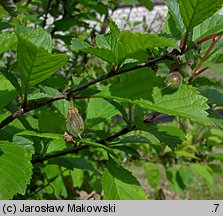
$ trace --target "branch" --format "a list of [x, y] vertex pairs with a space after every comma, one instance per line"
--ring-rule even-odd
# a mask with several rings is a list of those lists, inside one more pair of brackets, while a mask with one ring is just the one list
[[35, 158], [30, 162], [33, 164], [38, 163], [42, 163], [42, 162], [51, 158], [53, 158], [66, 155], [69, 154], [76, 154], [80, 151], [84, 149], [89, 148], [89, 146], [85, 145], [81, 145], [83, 146], [73, 147], [60, 152], [56, 152], [52, 154], [49, 154], [43, 157], [39, 157]]
[[65, 99], [65, 95], [63, 94], [62, 94], [55, 96], [51, 97], [51, 98], [36, 102], [26, 106], [26, 107], [21, 108], [17, 111], [6, 118], [0, 123], [0, 129], [7, 125], [25, 113], [37, 108], [41, 107], [45, 105], [49, 104], [53, 102], [61, 99]]
[[90, 86], [115, 76], [133, 71], [141, 68], [148, 67], [153, 67], [155, 63], [159, 62], [166, 59], [170, 59], [174, 56], [176, 55], [180, 55], [179, 51], [174, 49], [173, 51], [167, 54], [158, 57], [153, 59], [150, 59], [146, 62], [127, 69], [118, 71], [112, 70], [106, 74], [89, 82], [87, 82], [74, 88], [68, 90], [64, 93], [53, 97], [29, 104], [22, 108], [21, 108], [17, 111], [9, 116], [0, 123], [0, 129], [7, 125], [25, 113], [51, 103], [58, 100], [65, 99], [69, 99], [72, 95], [73, 94], [89, 87]]
[[[52, 154], [45, 155], [44, 157], [38, 157], [32, 160], [32, 164], [38, 163], [42, 163], [44, 161], [48, 160], [48, 159], [57, 157], [62, 156], [69, 154], [74, 154], [80, 153], [78, 152], [82, 150], [90, 147], [87, 145], [81, 145], [83, 146], [73, 147], [60, 152], [56, 152]], [[130, 128], [126, 127], [123, 128], [123, 129], [116, 133], [110, 136], [105, 139], [99, 140], [95, 142], [102, 144], [104, 144], [105, 145], [107, 141], [109, 141], [113, 140], [118, 137], [126, 134], [130, 132], [135, 129], [136, 129], [136, 125], [132, 125]], [[153, 112], [142, 121], [145, 123], [151, 123], [161, 114], [154, 112]]]
[[218, 37], [213, 38], [213, 40], [210, 46], [203, 57], [202, 58], [198, 65], [197, 66], [192, 76], [190, 77], [189, 82], [191, 82], [196, 76], [200, 74], [207, 69], [207, 67], [201, 70], [200, 69], [202, 65], [207, 58], [214, 47], [219, 40], [220, 40], [221, 36], [216, 36]]
[[51, 2], [53, 0], [48, 0], [46, 11], [44, 17], [43, 23], [42, 27], [44, 28], [46, 26], [46, 22], [48, 17], [48, 13], [50, 8]]

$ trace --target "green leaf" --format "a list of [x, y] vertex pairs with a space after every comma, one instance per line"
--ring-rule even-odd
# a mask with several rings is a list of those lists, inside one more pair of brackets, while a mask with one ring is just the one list
[[97, 142], [95, 142], [91, 140], [86, 138], [87, 139], [82, 139], [78, 142], [83, 143], [89, 145], [90, 147], [99, 148], [103, 149], [112, 154], [113, 154], [113, 151], [111, 150], [112, 149], [104, 145]]
[[11, 102], [17, 95], [17, 93], [13, 85], [0, 73], [0, 96], [1, 100], [0, 105], [0, 109], [4, 108], [7, 104]]
[[176, 115], [185, 117], [200, 122], [204, 124], [211, 124], [210, 120], [208, 118], [208, 113], [205, 111], [209, 108], [206, 103], [207, 99], [199, 94], [194, 87], [185, 85], [182, 85], [177, 91], [172, 94], [163, 94], [162, 90], [158, 88], [154, 88], [153, 96], [154, 100], [154, 105], [157, 109], [153, 111], [155, 111], [168, 114], [171, 115]]
[[136, 4], [136, 0], [121, 0], [121, 2], [128, 4]]
[[104, 192], [104, 199], [107, 200], [143, 200], [147, 199], [147, 197], [144, 191], [135, 177], [127, 170], [117, 164], [114, 160], [110, 158], [106, 165], [106, 168], [103, 174], [102, 181], [102, 185]]
[[13, 48], [17, 42], [17, 38], [15, 33], [13, 32], [4, 32], [0, 34], [0, 54], [5, 52]]
[[[70, 102], [66, 100], [61, 100], [53, 102], [53, 104], [60, 112], [64, 117], [66, 117], [70, 107]], [[52, 97], [53, 96], [61, 94], [62, 93], [57, 90], [57, 89], [45, 86], [44, 85], [44, 89], [43, 87], [45, 93], [50, 96]]]
[[161, 177], [159, 169], [157, 165], [157, 164], [146, 162], [144, 165], [144, 167], [146, 174], [147, 179], [150, 185], [153, 189], [158, 189], [160, 187], [161, 183]]
[[38, 48], [34, 45], [28, 41], [21, 38], [19, 38], [19, 41], [17, 49], [17, 57], [19, 70], [22, 76], [23, 80], [23, 87], [26, 93], [28, 89], [28, 88], [37, 84], [48, 78], [53, 74], [56, 72], [67, 62], [68, 58], [66, 55], [62, 54], [49, 54], [46, 50], [42, 48]]
[[217, 112], [212, 110], [208, 110], [210, 120], [214, 123], [212, 124], [214, 124], [219, 127], [222, 128], [223, 128], [223, 116]]
[[53, 46], [53, 42], [51, 36], [47, 31], [42, 28], [38, 26], [35, 28], [26, 27], [21, 25], [17, 25], [16, 28], [16, 33], [18, 37], [28, 41], [30, 42], [38, 48], [43, 48], [49, 52], [50, 53], [52, 52]]
[[145, 34], [137, 32], [134, 32], [126, 30], [126, 31], [121, 32], [121, 37], [119, 41], [118, 53], [119, 61], [120, 62], [127, 58], [135, 57], [135, 56], [138, 51], [142, 51], [146, 54], [146, 50], [150, 48], [163, 47], [172, 47], [177, 48], [176, 41], [175, 39], [157, 35], [155, 34]]
[[[56, 137], [54, 140], [54, 138], [50, 141], [47, 148], [47, 152], [46, 152], [47, 154], [55, 152], [62, 151], [66, 149], [67, 149], [67, 144], [63, 139], [62, 141], [62, 136], [61, 134], [61, 138], [57, 139]], [[47, 138], [49, 138], [49, 135], [50, 134], [45, 135], [48, 136]]]
[[222, 7], [223, 0], [217, 0], [213, 1], [207, 0], [178, 0], [180, 8], [181, 15], [183, 19], [187, 32], [189, 32], [193, 29], [192, 28], [198, 25], [211, 16], [216, 12]]
[[185, 135], [181, 129], [174, 127], [171, 126], [157, 125], [151, 123], [145, 124], [136, 127], [139, 129], [145, 131], [146, 131], [152, 134], [162, 143], [168, 145], [173, 151], [177, 146], [177, 145], [182, 143], [185, 139]]
[[60, 113], [53, 110], [44, 109], [39, 115], [38, 118], [39, 125], [39, 129], [44, 132], [55, 133], [59, 134], [63, 134], [66, 130], [65, 117], [60, 114]]
[[110, 79], [111, 85], [109, 88], [109, 92], [110, 91], [112, 96], [115, 96], [123, 98], [136, 99], [142, 99], [140, 98], [152, 100], [152, 92], [154, 87], [157, 86], [161, 86], [163, 82], [162, 78], [156, 76], [154, 71], [152, 69], [148, 68], [143, 68], [138, 70], [133, 71], [130, 73], [123, 74], [117, 77], [112, 78]]
[[185, 30], [185, 27], [181, 16], [178, 2], [172, 1], [170, 0], [166, 2], [168, 9], [168, 14], [164, 24], [165, 30], [166, 33], [172, 35], [176, 38], [179, 39], [183, 38]]
[[168, 184], [171, 190], [178, 193], [182, 193], [183, 189], [184, 189], [182, 184], [182, 180], [180, 176], [179, 175], [178, 171], [175, 169], [177, 168], [169, 167], [166, 170], [166, 175], [168, 182]]
[[94, 126], [102, 121], [110, 118], [119, 112], [115, 109], [115, 107], [105, 100], [100, 98], [92, 98], [94, 99], [90, 99], [88, 103], [87, 115], [87, 119], [88, 123], [89, 123], [93, 126]]
[[187, 166], [181, 166], [178, 171], [179, 175], [180, 176], [183, 183], [185, 187], [185, 188], [191, 185], [193, 178], [194, 175], [193, 174], [192, 170]]
[[111, 148], [119, 150], [125, 152], [127, 154], [133, 155], [134, 156], [138, 158], [140, 158], [140, 155], [137, 151], [137, 150], [129, 146], [117, 144], [116, 144], [112, 146], [111, 147]]
[[141, 5], [145, 6], [148, 10], [153, 10], [153, 4], [151, 0], [140, 0], [138, 1], [142, 4]]
[[208, 157], [213, 159], [218, 160], [222, 162], [223, 162], [223, 154], [221, 153], [210, 153], [212, 154], [208, 155]]
[[202, 86], [198, 88], [198, 90], [201, 94], [202, 95], [208, 99], [208, 103], [213, 104], [219, 104], [223, 105], [223, 90], [220, 88], [219, 88], [212, 86]]
[[74, 51], [79, 51], [79, 50], [84, 52], [89, 53], [98, 57], [110, 63], [114, 63], [116, 58], [115, 52], [114, 54], [113, 51], [108, 49], [96, 47], [94, 47], [88, 44], [88, 43], [81, 40], [77, 38], [73, 38], [71, 43], [71, 49]]
[[62, 134], [46, 133], [41, 132], [37, 131], [32, 131], [27, 130], [20, 132], [15, 135], [20, 136], [31, 136], [44, 138], [55, 139], [63, 139], [63, 135]]
[[63, 167], [73, 170], [74, 168], [79, 169], [91, 171], [98, 175], [100, 175], [100, 174], [89, 161], [82, 158], [76, 158], [61, 156], [62, 157], [53, 158], [49, 160], [48, 159], [49, 164], [56, 164]]
[[1, 178], [0, 183], [0, 199], [12, 199], [14, 195], [19, 194], [20, 194], [24, 195], [28, 184], [30, 183], [30, 179], [32, 174], [32, 166], [30, 162], [31, 158], [29, 153], [23, 148], [20, 146], [16, 144], [4, 141], [0, 141], [0, 174]]
[[12, 82], [11, 83], [15, 88], [20, 95], [21, 97], [22, 95], [22, 91], [19, 83], [17, 78], [16, 78], [14, 74], [9, 71], [4, 70], [6, 69], [1, 69], [0, 73], [2, 73], [8, 81]]
[[218, 14], [216, 14], [207, 19], [199, 25], [194, 28], [193, 31], [193, 41], [197, 41], [203, 38], [204, 38], [209, 35], [214, 34], [218, 34], [218, 33], [222, 34], [223, 30], [223, 16]]
[[211, 70], [220, 74], [223, 74], [223, 63], [221, 62], [222, 63], [217, 63], [209, 62], [204, 65], [207, 66], [208, 66], [210, 70]]
[[198, 159], [195, 155], [194, 153], [182, 150], [178, 150], [180, 151], [175, 151], [175, 154], [180, 157], [185, 157], [187, 160], [187, 158], [192, 159], [190, 158], [197, 159]]
[[[208, 117], [208, 113], [206, 112], [209, 108], [206, 103], [207, 99], [199, 94], [195, 88], [191, 86], [186, 85], [182, 85], [177, 91], [173, 92], [169, 92], [164, 89], [156, 87], [153, 88], [153, 93], [151, 96], [149, 90], [147, 97], [149, 100], [140, 99], [142, 100], [131, 100], [127, 98], [129, 96], [125, 93], [122, 93], [126, 95], [122, 95], [118, 92], [114, 92], [109, 89], [95, 95], [98, 97], [111, 98], [121, 101], [130, 103], [135, 104], [146, 109], [166, 114], [173, 116], [180, 116], [188, 118], [202, 123], [206, 125], [211, 125], [212, 121]], [[134, 89], [135, 85], [129, 85]], [[155, 84], [152, 81], [151, 85]], [[139, 95], [134, 97], [141, 97]], [[131, 93], [130, 96], [131, 98]]]
[[194, 173], [194, 175], [200, 176], [203, 180], [205, 180], [208, 185], [211, 186], [212, 186], [214, 182], [213, 181], [213, 176], [211, 172], [211, 169], [206, 165], [196, 164], [192, 164], [191, 167]]

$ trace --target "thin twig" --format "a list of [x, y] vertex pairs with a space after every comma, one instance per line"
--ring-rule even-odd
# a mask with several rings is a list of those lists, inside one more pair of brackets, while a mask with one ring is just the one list
[[51, 103], [58, 100], [65, 99], [69, 99], [72, 95], [73, 94], [89, 87], [90, 86], [115, 76], [129, 72], [139, 69], [147, 67], [153, 67], [155, 63], [162, 61], [166, 59], [170, 59], [174, 56], [176, 55], [180, 55], [179, 51], [174, 49], [173, 51], [167, 54], [160, 56], [156, 58], [150, 59], [146, 62], [124, 70], [116, 71], [112, 70], [106, 74], [89, 82], [87, 82], [74, 88], [68, 90], [64, 93], [53, 97], [29, 104], [21, 108], [17, 111], [9, 116], [0, 123], [0, 129], [7, 125], [25, 113]]
[[220, 40], [221, 36], [216, 36], [218, 37], [213, 38], [213, 40], [211, 44], [205, 54], [202, 58], [198, 65], [197, 66], [194, 72], [190, 78], [189, 81], [190, 82], [198, 75], [200, 74], [207, 69], [207, 68], [203, 70], [200, 70], [200, 69], [202, 65], [209, 55], [213, 48], [219, 40]]
[[47, 20], [50, 7], [51, 3], [52, 0], [48, 0], [46, 11], [44, 15], [43, 26], [42, 24], [43, 29], [46, 25], [46, 22]]
[[[38, 157], [32, 160], [32, 164], [38, 163], [42, 163], [42, 162], [55, 157], [64, 156], [68, 154], [76, 154], [80, 152], [81, 150], [89, 148], [89, 146], [87, 145], [81, 145], [83, 146], [74, 147], [67, 149], [63, 151], [57, 152], [50, 154], [46, 155], [43, 157]], [[110, 136], [105, 139], [102, 139], [95, 142], [102, 144], [104, 144], [105, 146], [106, 142], [107, 142], [115, 139], [130, 132], [136, 128], [136, 125], [132, 125], [131, 127], [125, 127], [116, 133]], [[160, 114], [155, 112], [153, 113], [152, 113], [143, 120], [144, 123], [152, 123], [154, 119], [160, 115]]]

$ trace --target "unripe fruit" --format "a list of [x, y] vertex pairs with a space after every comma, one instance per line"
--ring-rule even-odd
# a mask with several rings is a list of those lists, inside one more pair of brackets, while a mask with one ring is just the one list
[[168, 89], [172, 89], [174, 90], [178, 88], [179, 88], [182, 83], [183, 79], [182, 75], [178, 72], [174, 71], [176, 72], [173, 72], [169, 74], [168, 75], [165, 80], [166, 87], [170, 88]]
[[184, 78], [192, 75], [193, 72], [191, 67], [187, 64], [185, 63], [186, 64], [182, 64], [178, 69], [181, 74]]

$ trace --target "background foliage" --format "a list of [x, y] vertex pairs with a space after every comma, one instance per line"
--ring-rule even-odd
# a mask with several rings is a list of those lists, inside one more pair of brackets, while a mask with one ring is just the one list
[[[152, 34], [148, 32], [135, 32], [119, 28], [109, 16], [124, 3], [132, 7], [139, 3], [149, 10], [154, 9], [151, 1], [137, 0], [63, 0], [16, 0], [14, 6], [13, 1], [1, 1], [0, 14], [0, 99], [0, 199], [7, 199], [185, 199], [223, 199], [222, 186], [223, 163], [222, 130], [223, 126], [222, 107], [223, 103], [222, 74], [222, 46], [223, 20], [219, 12], [222, 6], [223, 1], [197, 0], [190, 1], [182, 0], [167, 0], [168, 13], [162, 34]], [[81, 137], [71, 137], [70, 141], [65, 138], [67, 114], [71, 105], [71, 97], [84, 121], [84, 131]], [[165, 83], [165, 79], [172, 71], [177, 71], [184, 62], [193, 70], [176, 89], [172, 89]]]

